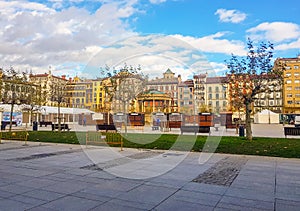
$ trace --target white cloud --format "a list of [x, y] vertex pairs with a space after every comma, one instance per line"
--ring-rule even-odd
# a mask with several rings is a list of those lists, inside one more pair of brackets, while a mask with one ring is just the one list
[[154, 4], [158, 4], [166, 2], [166, 0], [149, 0], [150, 3]]
[[275, 45], [275, 50], [285, 50], [296, 49], [300, 49], [300, 37], [299, 39], [293, 42], [288, 43], [280, 44], [276, 46]]
[[231, 40], [223, 39], [221, 38], [227, 33], [223, 32], [218, 32], [218, 33], [203, 37], [198, 38], [189, 36], [175, 35], [173, 36], [184, 41], [188, 43], [195, 48], [208, 53], [216, 53], [233, 54], [243, 56], [246, 54], [245, 45], [243, 42], [235, 40]]
[[[69, 7], [56, 11], [50, 6], [44, 4], [28, 2], [23, 0], [17, 1], [8, 1], [0, 0], [0, 26], [2, 29], [0, 32], [0, 52], [1, 66], [6, 67], [12, 65], [18, 69], [29, 68], [35, 70], [42, 69], [43, 73], [51, 63], [54, 67], [64, 63], [72, 62], [87, 63], [90, 58], [103, 46], [108, 45], [120, 39], [131, 36], [135, 34], [129, 27], [125, 20], [127, 18], [138, 12], [134, 4], [135, 0], [118, 3], [103, 4], [93, 14], [83, 8]], [[65, 2], [63, 1], [55, 0], [53, 4]], [[79, 0], [70, 0], [70, 2], [81, 1]]]
[[250, 37], [254, 40], [268, 40], [272, 42], [279, 43], [277, 42], [288, 41], [294, 39], [300, 38], [300, 28], [298, 24], [285, 22], [264, 22], [255, 27], [251, 28], [246, 32], [248, 32]]
[[215, 15], [219, 15], [219, 20], [220, 22], [224, 22], [239, 23], [245, 20], [247, 16], [246, 14], [241, 12], [237, 10], [230, 10], [222, 9], [218, 9], [215, 13]]

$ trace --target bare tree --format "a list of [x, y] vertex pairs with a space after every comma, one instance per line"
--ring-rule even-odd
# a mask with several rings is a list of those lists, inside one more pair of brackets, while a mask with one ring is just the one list
[[101, 69], [101, 74], [106, 76], [104, 86], [106, 97], [110, 104], [109, 111], [112, 110], [122, 112], [125, 114], [124, 125], [125, 123], [125, 133], [127, 133], [127, 118], [126, 113], [130, 110], [129, 106], [144, 89], [145, 85], [146, 77], [145, 78], [141, 72], [140, 73], [141, 69], [139, 65], [137, 68], [125, 65], [120, 70], [112, 69], [107, 66]]
[[58, 108], [58, 112], [57, 116], [58, 122], [58, 132], [61, 132], [61, 122], [62, 116], [61, 118], [61, 113], [60, 109], [62, 105], [66, 102], [67, 94], [65, 90], [66, 90], [66, 82], [61, 81], [57, 81], [59, 82], [50, 85], [51, 89], [50, 91], [51, 93], [51, 101], [55, 102]]
[[29, 102], [28, 96], [29, 96], [32, 86], [32, 84], [28, 82], [28, 80], [25, 72], [21, 73], [18, 73], [12, 66], [8, 69], [3, 71], [2, 82], [1, 80], [2, 86], [1, 102], [5, 104], [11, 104], [10, 117], [9, 131], [11, 131], [12, 127], [12, 122], [14, 107], [15, 105], [26, 104]]
[[231, 89], [230, 94], [233, 100], [239, 101], [243, 104], [245, 108], [246, 124], [246, 136], [247, 140], [252, 140], [251, 117], [252, 108], [251, 107], [256, 95], [260, 93], [267, 93], [271, 89], [275, 87], [281, 86], [282, 82], [282, 76], [283, 68], [278, 68], [274, 69], [272, 64], [273, 52], [273, 44], [262, 42], [257, 45], [259, 46], [254, 46], [253, 42], [248, 38], [247, 46], [248, 52], [246, 57], [239, 58], [233, 54], [230, 60], [226, 61], [227, 65], [229, 71], [226, 79]]

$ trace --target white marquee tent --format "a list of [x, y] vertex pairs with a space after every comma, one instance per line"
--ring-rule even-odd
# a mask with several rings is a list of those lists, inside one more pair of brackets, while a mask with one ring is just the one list
[[260, 112], [255, 114], [254, 117], [254, 123], [259, 123], [257, 124], [264, 123], [268, 123], [266, 124], [270, 123], [279, 124], [279, 114], [273, 112], [269, 110], [265, 109]]

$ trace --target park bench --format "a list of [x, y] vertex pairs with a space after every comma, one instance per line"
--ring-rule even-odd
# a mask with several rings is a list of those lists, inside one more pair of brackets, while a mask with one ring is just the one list
[[24, 141], [26, 145], [28, 139], [29, 133], [25, 130], [13, 130], [11, 131], [4, 131], [6, 132], [1, 131], [0, 134], [0, 142], [1, 144], [1, 139], [4, 140], [15, 140]]
[[[69, 124], [61, 123], [60, 125], [60, 129], [66, 131], [64, 130], [70, 131], [70, 129], [68, 125]], [[52, 124], [52, 131], [58, 130], [59, 128], [59, 124]]]
[[52, 122], [50, 121], [41, 121], [40, 123], [40, 127], [42, 127], [44, 125], [46, 128], [48, 125], [52, 125]]
[[113, 124], [108, 124], [110, 125], [106, 124], [97, 124], [96, 126], [96, 130], [99, 131], [106, 131], [104, 132], [113, 131], [117, 131], [117, 129], [115, 125]]
[[[8, 121], [1, 121], [1, 130], [5, 130], [6, 126], [10, 124], [10, 122]], [[12, 121], [12, 125], [17, 126], [17, 122], [16, 121]]]
[[191, 132], [195, 134], [196, 135], [198, 133], [209, 133], [210, 135], [210, 127], [205, 127], [194, 125], [184, 125], [186, 126], [181, 126], [181, 134], [183, 134], [183, 132], [188, 132], [186, 133], [190, 132], [191, 134]]
[[96, 131], [87, 131], [86, 134], [86, 147], [89, 145], [120, 145], [121, 151], [123, 151], [123, 138], [121, 134], [117, 133], [117, 131], [113, 131], [111, 130], [106, 132]]
[[287, 135], [295, 136], [299, 136], [300, 134], [300, 128], [298, 127], [284, 127], [284, 134], [286, 139], [287, 137]]

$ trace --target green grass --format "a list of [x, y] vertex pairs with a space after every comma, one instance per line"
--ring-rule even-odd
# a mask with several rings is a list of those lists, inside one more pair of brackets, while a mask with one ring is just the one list
[[[220, 142], [216, 150], [217, 153], [239, 154], [269, 156], [293, 158], [300, 158], [300, 139], [280, 138], [267, 138], [257, 137], [253, 138], [253, 141], [248, 141], [244, 138], [240, 137], [222, 137]], [[134, 148], [155, 149], [161, 149], [166, 150], [170, 149], [179, 150], [198, 151], [196, 152], [202, 151], [205, 144], [212, 146], [218, 137], [210, 137], [210, 142], [206, 144], [207, 136], [200, 136], [184, 135], [180, 136], [173, 134], [165, 134], [161, 135], [155, 134], [128, 134], [124, 139], [124, 147]], [[85, 144], [85, 132], [61, 132], [61, 133], [49, 131], [31, 131], [28, 140], [29, 141], [76, 144]]]

